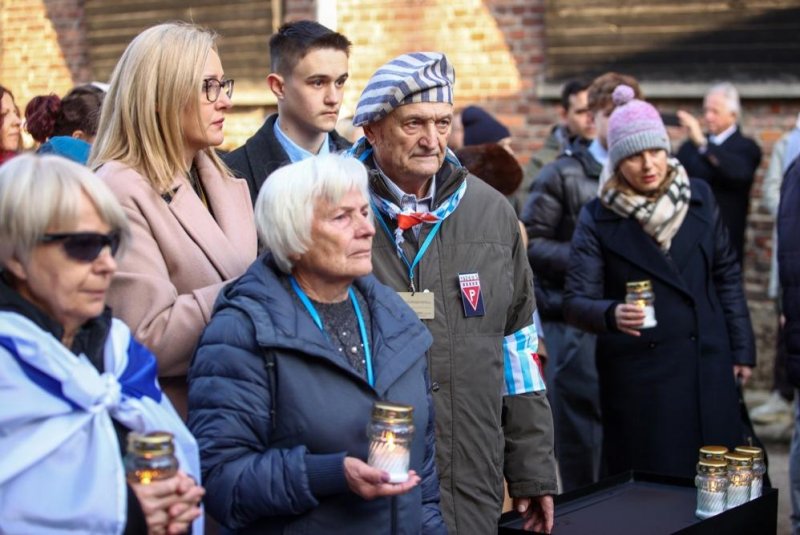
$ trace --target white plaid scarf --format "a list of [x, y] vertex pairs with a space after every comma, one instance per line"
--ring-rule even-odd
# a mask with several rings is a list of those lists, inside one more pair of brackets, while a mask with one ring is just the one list
[[660, 189], [652, 196], [646, 196], [637, 192], [616, 173], [605, 183], [600, 193], [600, 199], [603, 205], [622, 217], [633, 217], [640, 223], [646, 233], [655, 239], [663, 251], [668, 251], [671, 245], [671, 241], [681, 226], [688, 210], [691, 193], [688, 175], [676, 158], [670, 158], [668, 162], [667, 179]]

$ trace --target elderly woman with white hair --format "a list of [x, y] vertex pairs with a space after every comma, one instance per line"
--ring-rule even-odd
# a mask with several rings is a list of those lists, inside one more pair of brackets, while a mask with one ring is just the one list
[[[193, 526], [202, 532], [200, 475], [197, 445], [157, 383], [155, 357], [132, 337], [129, 329], [105, 306], [109, 286], [117, 265], [115, 257], [126, 249], [130, 239], [129, 225], [122, 209], [103, 182], [83, 166], [55, 156], [20, 155], [0, 168], [0, 425], [0, 533], [181, 533]], [[181, 469], [175, 476], [148, 484], [127, 482], [122, 456], [128, 433], [172, 432]]]
[[[266, 251], [243, 276], [220, 293], [212, 319], [201, 337], [189, 375], [189, 426], [200, 443], [202, 467], [209, 493], [206, 503], [211, 516], [237, 533], [282, 533], [297, 530], [306, 533], [441, 533], [446, 531], [441, 517], [434, 451], [434, 431], [425, 357], [432, 338], [412, 310], [392, 291], [372, 277], [371, 246], [375, 232], [368, 198], [366, 169], [357, 160], [331, 154], [295, 163], [275, 171], [261, 189], [255, 207], [257, 227]], [[410, 447], [410, 470], [404, 483], [390, 483], [388, 472], [369, 466], [367, 429], [373, 404], [379, 399], [412, 406], [416, 432]]]

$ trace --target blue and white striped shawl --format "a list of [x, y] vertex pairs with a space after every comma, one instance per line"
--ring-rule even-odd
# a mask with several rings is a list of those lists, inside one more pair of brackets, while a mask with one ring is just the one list
[[[195, 441], [158, 385], [155, 358], [147, 349], [132, 338], [129, 329], [119, 320], [114, 319], [104, 349], [105, 373], [100, 374], [85, 355], [75, 356], [55, 337], [21, 315], [0, 311], [0, 468], [0, 533], [122, 533], [126, 523], [127, 491], [124, 467], [111, 417], [135, 432], [168, 431], [175, 435], [176, 455], [183, 470], [200, 482], [199, 456]], [[202, 516], [193, 526], [202, 534]]]

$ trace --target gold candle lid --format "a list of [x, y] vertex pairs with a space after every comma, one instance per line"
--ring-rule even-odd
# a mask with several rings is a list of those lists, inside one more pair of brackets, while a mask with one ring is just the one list
[[140, 434], [133, 432], [129, 432], [127, 440], [127, 450], [132, 453], [139, 455], [166, 455], [174, 453], [174, 437], [172, 433], [161, 431], [157, 431], [145, 434]]
[[750, 456], [754, 460], [763, 460], [763, 452], [761, 448], [753, 446], [737, 446], [734, 451], [737, 453], [739, 453]]
[[752, 465], [752, 460], [750, 456], [739, 453], [729, 452], [724, 457], [727, 462], [729, 467], [739, 470], [744, 469], [749, 469]]
[[727, 466], [726, 462], [722, 460], [710, 459], [705, 459], [698, 462], [698, 472], [709, 475], [721, 475], [725, 473]]
[[714, 459], [723, 460], [724, 456], [730, 450], [723, 446], [709, 445], [701, 447], [699, 451], [700, 455], [700, 459]]
[[372, 411], [372, 419], [378, 421], [389, 423], [411, 423], [413, 418], [413, 408], [412, 406], [383, 401], [379, 401], [374, 403]]
[[638, 292], [652, 290], [652, 284], [650, 280], [644, 280], [640, 281], [634, 281], [626, 283], [626, 287], [627, 291], [632, 292]]

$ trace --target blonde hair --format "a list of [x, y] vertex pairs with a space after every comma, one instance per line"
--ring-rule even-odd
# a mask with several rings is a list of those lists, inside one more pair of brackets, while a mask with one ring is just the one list
[[[94, 171], [110, 160], [120, 161], [146, 177], [157, 192], [162, 193], [169, 188], [176, 174], [186, 174], [189, 170], [184, 158], [184, 132], [181, 119], [186, 106], [196, 111], [198, 123], [203, 71], [209, 52], [216, 49], [216, 33], [188, 23], [173, 22], [158, 25], [143, 31], [129, 44], [112, 73], [109, 89], [104, 101], [96, 140], [93, 145], [88, 164]], [[203, 150], [222, 174], [231, 174], [211, 147]]]
[[265, 250], [270, 251], [279, 269], [285, 273], [290, 273], [294, 263], [291, 258], [305, 254], [311, 246], [311, 231], [317, 201], [321, 199], [335, 205], [353, 188], [357, 188], [365, 198], [369, 200], [367, 170], [356, 158], [335, 154], [321, 156], [316, 156], [279, 168], [268, 177], [261, 188], [255, 204], [255, 218], [258, 233]]
[[0, 266], [12, 257], [21, 261], [25, 260], [50, 227], [68, 228], [78, 225], [80, 197], [84, 192], [91, 200], [102, 220], [114, 230], [121, 231], [120, 251], [124, 251], [130, 239], [130, 232], [127, 217], [114, 195], [102, 180], [86, 167], [59, 156], [50, 155], [24, 154], [12, 159], [0, 168], [0, 253]]

